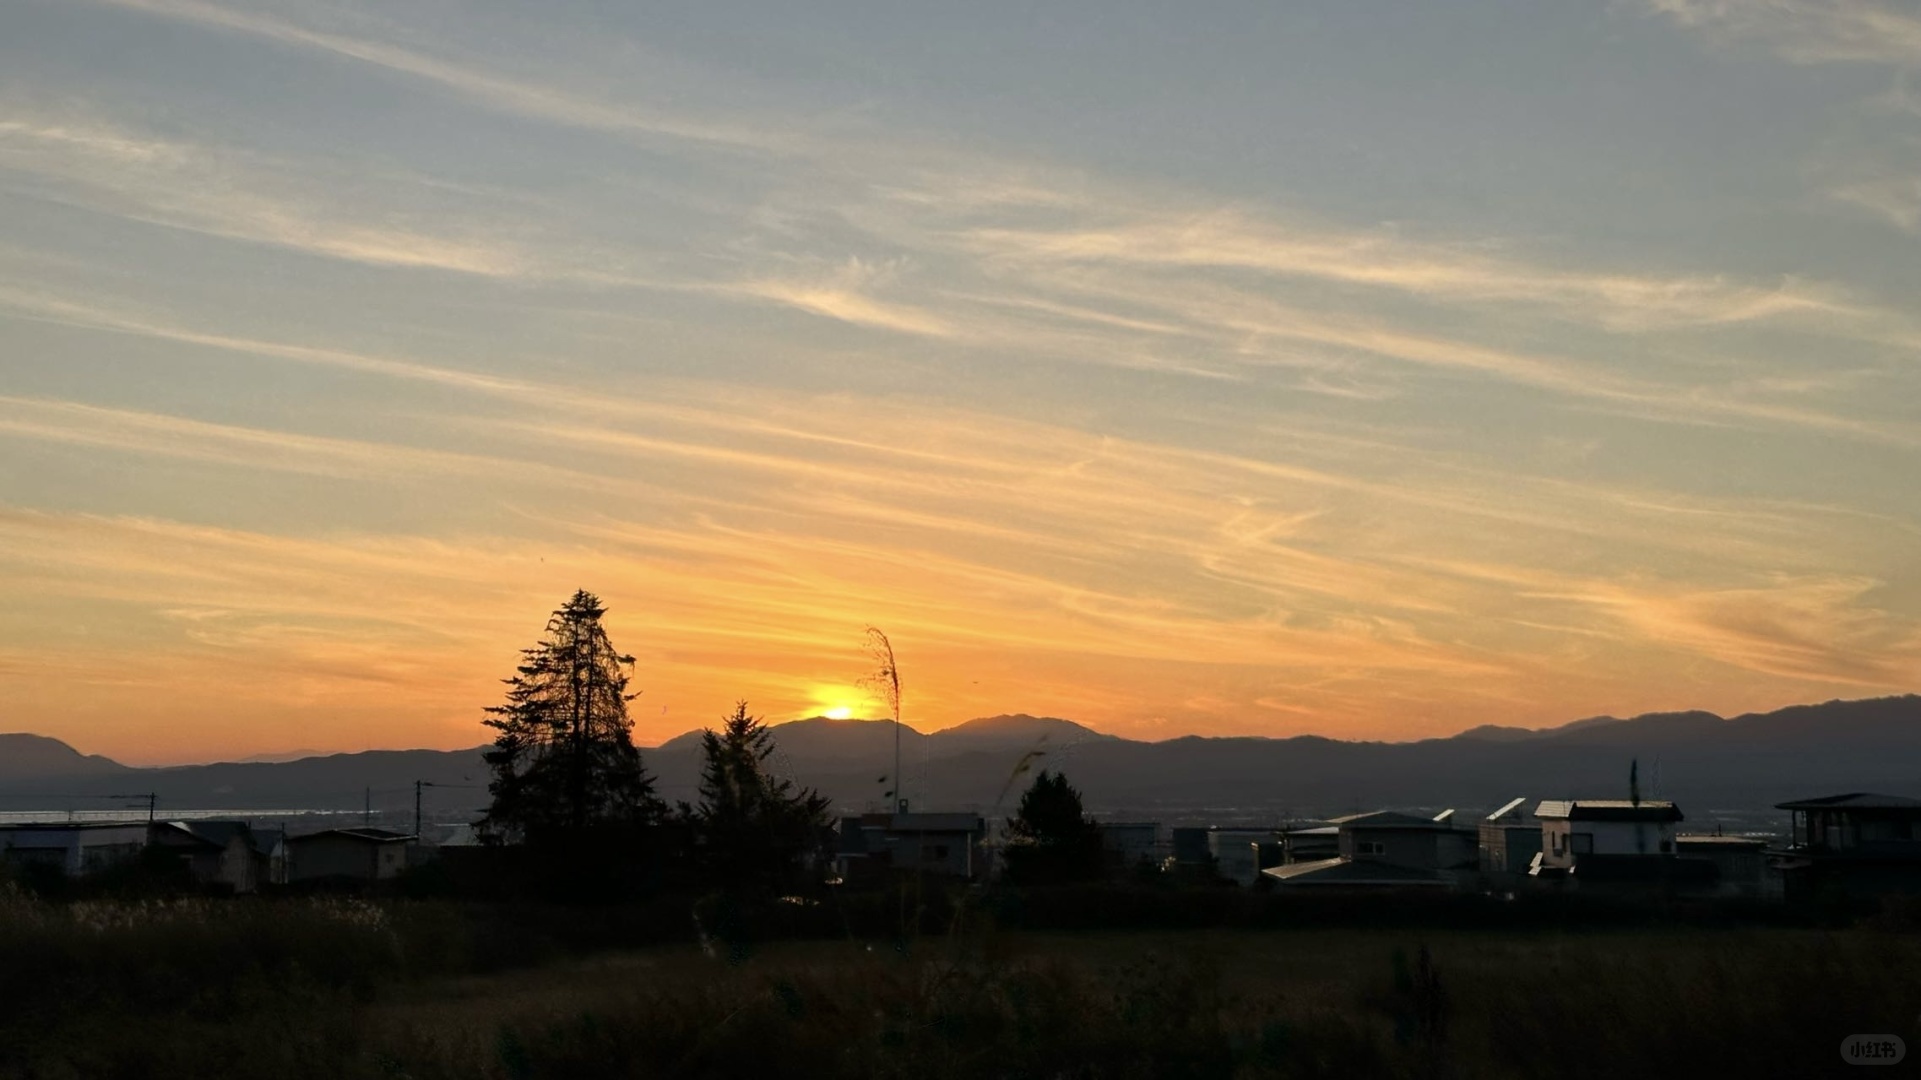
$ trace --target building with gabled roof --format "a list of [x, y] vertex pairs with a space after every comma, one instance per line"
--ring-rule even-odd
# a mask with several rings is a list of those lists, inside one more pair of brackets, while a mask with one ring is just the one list
[[156, 847], [177, 855], [183, 861], [196, 884], [203, 887], [228, 889], [236, 893], [256, 892], [263, 879], [262, 868], [257, 857], [255, 839], [249, 825], [245, 822], [224, 820], [161, 821], [153, 827], [150, 842]]
[[333, 829], [286, 838], [287, 878], [290, 883], [324, 881], [328, 880], [372, 882], [394, 878], [407, 866], [407, 847], [415, 842], [415, 836], [373, 827], [354, 827]]

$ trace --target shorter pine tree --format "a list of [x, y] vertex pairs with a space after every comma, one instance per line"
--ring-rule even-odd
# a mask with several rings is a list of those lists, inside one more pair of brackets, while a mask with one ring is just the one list
[[1104, 873], [1104, 860], [1098, 827], [1085, 816], [1081, 795], [1061, 773], [1042, 770], [1022, 797], [1017, 814], [1004, 828], [1004, 855], [1008, 880], [1017, 884], [1056, 884], [1097, 879]]
[[697, 807], [682, 807], [694, 826], [699, 860], [707, 878], [733, 890], [783, 890], [799, 883], [810, 868], [810, 858], [817, 854], [829, 804], [826, 798], [774, 773], [769, 764], [775, 749], [773, 732], [740, 701], [718, 730], [707, 729], [702, 736], [704, 763]]

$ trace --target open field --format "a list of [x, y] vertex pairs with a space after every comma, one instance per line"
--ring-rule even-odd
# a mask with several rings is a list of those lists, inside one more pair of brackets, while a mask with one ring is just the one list
[[[500, 941], [512, 920], [437, 903], [383, 904], [330, 900], [41, 903], [11, 893], [0, 909], [0, 1075], [50, 1078], [214, 1076], [330, 1077], [871, 1076], [1408, 1076], [1831, 1075], [1842, 1036], [1869, 1031], [1914, 1036], [1921, 1011], [1921, 936], [1884, 929], [1646, 927], [1509, 931], [1396, 928], [1046, 932], [997, 930], [982, 919], [961, 932], [896, 943], [851, 939], [689, 944], [597, 951], [516, 950]], [[514, 912], [511, 919], [568, 920], [565, 909]]]

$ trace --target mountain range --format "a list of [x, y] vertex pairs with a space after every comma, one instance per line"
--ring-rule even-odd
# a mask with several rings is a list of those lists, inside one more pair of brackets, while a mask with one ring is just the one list
[[[1314, 817], [1384, 806], [1488, 808], [1514, 797], [1626, 797], [1630, 766], [1637, 761], [1643, 794], [1677, 800], [1690, 815], [1753, 813], [1787, 799], [1860, 789], [1921, 797], [1921, 695], [1804, 705], [1728, 718], [1705, 712], [1654, 713], [1627, 719], [1595, 717], [1544, 730], [1481, 726], [1450, 737], [1392, 744], [1302, 736], [1284, 738], [1187, 736], [1151, 743], [1104, 734], [1067, 720], [1023, 715], [991, 716], [932, 733], [900, 728], [905, 793], [916, 807], [994, 811], [1013, 805], [1028, 777], [1014, 775], [1019, 766], [1064, 770], [1096, 813], [1144, 815], [1159, 820], [1267, 820]], [[455, 751], [406, 750], [158, 768], [132, 768], [37, 735], [0, 734], [0, 810], [113, 807], [110, 796], [155, 792], [162, 807], [249, 810], [411, 808], [415, 780], [431, 784], [430, 804], [444, 809], [484, 806], [487, 775], [479, 747]], [[890, 784], [895, 725], [890, 721], [815, 718], [777, 725], [775, 765], [782, 772], [827, 794], [844, 811], [879, 804]], [[690, 732], [642, 752], [667, 800], [694, 800], [700, 765], [700, 732]]]

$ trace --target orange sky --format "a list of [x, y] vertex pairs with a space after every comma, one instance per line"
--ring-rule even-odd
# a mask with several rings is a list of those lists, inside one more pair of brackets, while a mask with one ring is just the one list
[[517, 656], [576, 587], [604, 597], [615, 643], [637, 656], [637, 735], [649, 744], [719, 718], [740, 698], [772, 719], [881, 709], [861, 693], [863, 627], [882, 626], [898, 646], [909, 721], [932, 728], [1003, 711], [1054, 714], [1130, 737], [1239, 733], [1399, 739], [1660, 709], [1740, 710], [1921, 690], [1921, 315], [1916, 315], [1921, 18], [1894, 4], [1639, 2], [1599, 5], [1330, 5], [1310, 16], [1245, 4], [1200, 20], [1169, 4], [1120, 19], [1093, 2], [1042, 19], [981, 4], [905, 11], [764, 4], [739, 12], [609, 4], [397, 5], [361, 0], [79, 0], [0, 6], [0, 654], [0, 728], [44, 733], [131, 762], [181, 762], [298, 749], [474, 746]]

